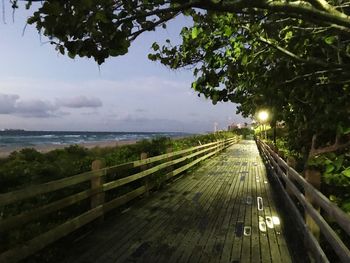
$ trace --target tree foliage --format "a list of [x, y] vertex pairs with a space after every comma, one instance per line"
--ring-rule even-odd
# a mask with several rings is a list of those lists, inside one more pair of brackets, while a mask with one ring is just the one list
[[[349, 118], [350, 108], [348, 102], [350, 98], [349, 85], [349, 55], [346, 51], [349, 39], [347, 34], [333, 28], [313, 26], [308, 22], [293, 18], [285, 19], [278, 15], [267, 16], [262, 14], [254, 16], [210, 13], [204, 14], [199, 12], [191, 14], [195, 22], [192, 28], [183, 28], [182, 33], [183, 44], [176, 46], [169, 44], [149, 57], [154, 60], [158, 60], [172, 68], [193, 67], [196, 80], [191, 86], [196, 90], [214, 102], [221, 101], [231, 101], [239, 104], [238, 111], [247, 116], [252, 116], [261, 108], [268, 108], [272, 113], [271, 124], [284, 120], [290, 129], [290, 141], [292, 145], [307, 156], [312, 146], [312, 136], [317, 135], [319, 144], [326, 144], [339, 137], [343, 139], [350, 122]], [[349, 140], [345, 135], [345, 141]]]

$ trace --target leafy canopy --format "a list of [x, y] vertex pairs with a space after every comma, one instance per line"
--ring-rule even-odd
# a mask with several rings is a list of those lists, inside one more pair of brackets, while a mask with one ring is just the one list
[[[92, 57], [101, 65], [107, 57], [122, 55], [126, 53], [131, 42], [144, 32], [152, 30], [160, 26], [165, 26], [166, 22], [174, 18], [181, 13], [187, 15], [191, 15], [195, 9], [205, 14], [211, 12], [236, 14], [253, 17], [262, 13], [267, 16], [277, 14], [285, 18], [298, 18], [316, 25], [326, 25], [349, 33], [350, 22], [345, 1], [330, 1], [320, 0], [298, 1], [240, 0], [72, 0], [62, 1], [58, 0], [30, 1], [26, 2], [43, 2], [42, 6], [29, 18], [28, 22], [35, 25], [42, 33], [52, 39], [52, 42], [62, 54], [67, 51], [72, 58], [76, 55]], [[17, 0], [11, 0], [12, 6], [17, 7]], [[196, 35], [196, 28], [192, 34]]]

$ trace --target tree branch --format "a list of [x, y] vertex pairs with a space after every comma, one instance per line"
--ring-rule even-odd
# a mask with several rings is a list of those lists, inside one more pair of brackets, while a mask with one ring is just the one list
[[350, 147], [350, 142], [349, 138], [345, 143], [340, 143], [340, 139], [338, 134], [335, 139], [335, 143], [329, 146], [324, 147], [316, 148], [316, 142], [317, 136], [315, 133], [312, 138], [312, 143], [311, 148], [309, 154], [309, 159], [318, 155], [331, 152], [334, 152]]
[[193, 4], [191, 2], [175, 7], [171, 7], [160, 9], [156, 9], [146, 13], [134, 15], [129, 17], [126, 17], [122, 19], [119, 19], [118, 22], [120, 24], [126, 21], [130, 21], [134, 20], [138, 18], [144, 18], [155, 15], [163, 14], [176, 13], [180, 11], [183, 11], [192, 7]]
[[175, 14], [174, 15], [174, 16], [167, 18], [161, 19], [156, 22], [153, 23], [152, 26], [147, 27], [135, 32], [131, 34], [129, 40], [132, 41], [136, 39], [139, 35], [146, 31], [150, 31], [154, 29], [159, 25], [164, 23], [173, 18], [177, 16], [179, 13]]
[[282, 83], [284, 84], [289, 84], [297, 80], [302, 79], [308, 77], [310, 77], [317, 74], [323, 74], [333, 72], [343, 71], [343, 69], [341, 68], [334, 68], [336, 69], [324, 70], [317, 71], [302, 75], [299, 76], [299, 75], [295, 77], [292, 79], [287, 80]]
[[256, 0], [246, 1], [248, 0], [224, 1], [219, 2], [221, 3], [216, 3], [213, 1], [201, 0], [203, 1], [196, 1], [193, 3], [194, 7], [207, 10], [226, 12], [234, 12], [232, 13], [242, 12], [246, 9], [252, 9], [256, 8], [262, 11], [266, 10], [271, 11], [277, 14], [283, 14], [292, 17], [300, 18], [301, 14], [304, 20], [308, 21], [312, 21], [317, 20], [321, 24], [325, 23], [334, 24], [348, 28], [350, 28], [350, 17], [342, 12], [331, 12], [329, 8], [327, 11], [318, 9], [307, 2], [303, 1], [296, 1], [292, 2], [282, 1]]
[[348, 19], [349, 17], [343, 13], [339, 11], [336, 9], [326, 1], [324, 0], [315, 0], [321, 7], [323, 9], [329, 13], [331, 13], [340, 17], [346, 18]]
[[[269, 45], [282, 53], [287, 56], [297, 61], [304, 63], [310, 64], [314, 64], [326, 68], [332, 66], [336, 66], [331, 64], [329, 64], [317, 59], [305, 59], [280, 46], [265, 38], [261, 36], [255, 36], [259, 39], [258, 40], [264, 43]], [[337, 66], [339, 67], [340, 65], [335, 65]]]

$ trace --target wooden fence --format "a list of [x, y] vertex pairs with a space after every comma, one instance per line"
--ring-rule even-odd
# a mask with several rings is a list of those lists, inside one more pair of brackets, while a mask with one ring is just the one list
[[[77, 188], [78, 192], [57, 199], [44, 205], [36, 204], [28, 209], [13, 215], [2, 218], [0, 212], [0, 236], [14, 229], [22, 227], [31, 222], [39, 221], [46, 216], [59, 211], [88, 200], [89, 204], [84, 211], [51, 227], [43, 232], [26, 240], [20, 240], [19, 244], [0, 250], [0, 262], [17, 262], [35, 253], [50, 244], [91, 222], [104, 216], [104, 214], [144, 194], [161, 182], [165, 181], [179, 174], [237, 142], [239, 138], [235, 137], [226, 140], [222, 140], [191, 148], [135, 161], [101, 169], [101, 163], [95, 161], [92, 166], [92, 171], [38, 185], [32, 186], [16, 191], [0, 194], [0, 211], [7, 206], [15, 204], [21, 205], [23, 201], [30, 200], [35, 203], [36, 198], [45, 199], [45, 195], [57, 193], [63, 189]], [[110, 200], [106, 200], [105, 195], [114, 190], [120, 191], [125, 186], [121, 193], [110, 195]], [[147, 179], [156, 174], [160, 175], [157, 182]]]
[[350, 217], [345, 213], [325, 196], [306, 181], [306, 179], [293, 169], [266, 144], [262, 141], [258, 141], [258, 146], [267, 166], [283, 191], [284, 200], [294, 216], [296, 222], [301, 233], [303, 233], [306, 247], [311, 253], [316, 262], [330, 262], [320, 245], [317, 239], [311, 232], [309, 227], [293, 200], [296, 199], [302, 206], [305, 214], [311, 217], [318, 226], [323, 236], [332, 248], [342, 262], [350, 262], [350, 253], [349, 249], [343, 242], [338, 235], [327, 222], [322, 215], [319, 210], [312, 205], [305, 196], [310, 196], [315, 204], [318, 206], [342, 228], [346, 234], [350, 237]]

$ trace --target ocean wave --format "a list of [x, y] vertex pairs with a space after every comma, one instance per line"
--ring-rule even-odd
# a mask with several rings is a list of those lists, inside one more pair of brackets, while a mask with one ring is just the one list
[[5, 147], [20, 146], [26, 147], [30, 146], [31, 147], [37, 145], [62, 145], [77, 144], [89, 142], [119, 141], [135, 140], [150, 139], [161, 136], [165, 136], [174, 137], [181, 136], [184, 134], [174, 133], [143, 133], [107, 132], [49, 132], [43, 131], [29, 132], [30, 131], [16, 134], [15, 133], [7, 134], [9, 133], [0, 132], [0, 146], [1, 148]]
[[55, 142], [50, 142], [50, 144], [56, 145], [60, 145], [65, 144], [61, 142], [57, 142], [53, 141]]

